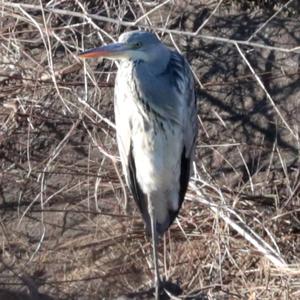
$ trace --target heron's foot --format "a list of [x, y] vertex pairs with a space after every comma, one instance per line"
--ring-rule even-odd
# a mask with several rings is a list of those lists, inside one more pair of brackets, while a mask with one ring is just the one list
[[[155, 282], [155, 286], [153, 290], [154, 299], [157, 300], [165, 300], [170, 299], [170, 295], [175, 296], [177, 296], [181, 294], [182, 293], [182, 289], [180, 288], [179, 284], [175, 283], [170, 282], [172, 281], [163, 281], [159, 280], [159, 282]], [[158, 289], [157, 287], [158, 285]]]

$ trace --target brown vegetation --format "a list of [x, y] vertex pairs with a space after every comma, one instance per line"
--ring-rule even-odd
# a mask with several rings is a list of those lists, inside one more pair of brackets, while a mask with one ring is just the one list
[[81, 62], [76, 54], [81, 50], [117, 39], [120, 33], [131, 28], [152, 29], [169, 45], [182, 51], [190, 62], [196, 77], [200, 127], [194, 175], [185, 202], [179, 217], [159, 245], [161, 272], [168, 280], [178, 284], [188, 299], [300, 299], [300, 186], [299, 155], [300, 86], [299, 75], [300, 15], [298, 1], [276, 1], [276, 5], [264, 7], [263, 1], [239, 4], [247, 1], [158, 1], [109, 1], [57, 1], [0, 1], [0, 164], [0, 299], [109, 299], [122, 298], [148, 299], [152, 292], [151, 245], [144, 234], [143, 224], [122, 177], [116, 148], [113, 109], [113, 88], [116, 66], [107, 61]]

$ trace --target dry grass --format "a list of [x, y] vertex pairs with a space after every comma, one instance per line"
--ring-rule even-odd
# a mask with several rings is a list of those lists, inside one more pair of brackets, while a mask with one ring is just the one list
[[300, 299], [300, 220], [299, 124], [300, 116], [299, 53], [300, 39], [299, 10], [296, 1], [276, 1], [277, 6], [264, 8], [261, 2], [239, 5], [239, 1], [166, 1], [142, 1], [54, 1], [1, 1], [0, 34], [0, 156], [1, 160], [0, 187], [1, 228], [0, 299], [112, 299], [122, 295], [136, 299], [149, 298], [152, 278], [151, 261], [151, 246], [144, 234], [143, 224], [120, 173], [120, 165], [116, 148], [113, 114], [113, 88], [116, 66], [106, 61], [90, 61], [87, 65], [75, 56], [80, 50], [115, 40], [122, 31], [132, 28], [153, 28], [165, 42], [186, 54], [198, 82], [199, 116], [200, 128], [194, 174], [181, 215], [160, 244], [161, 271], [167, 279], [180, 285], [183, 291], [181, 297], [191, 299]]

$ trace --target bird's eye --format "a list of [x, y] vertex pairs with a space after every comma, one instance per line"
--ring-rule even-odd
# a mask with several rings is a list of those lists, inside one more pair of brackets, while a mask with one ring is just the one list
[[142, 43], [140, 42], [135, 42], [137, 43], [133, 43], [132, 46], [133, 49], [137, 49], [141, 47], [142, 45]]

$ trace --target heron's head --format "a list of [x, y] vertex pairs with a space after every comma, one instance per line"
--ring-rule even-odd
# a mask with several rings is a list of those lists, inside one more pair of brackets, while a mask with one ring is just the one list
[[155, 34], [149, 32], [135, 31], [127, 32], [121, 34], [117, 43], [110, 44], [103, 46], [91, 49], [79, 54], [79, 57], [84, 58], [93, 58], [102, 57], [115, 60], [120, 59], [134, 60], [139, 60], [147, 62], [155, 61], [158, 59], [163, 59], [164, 56], [168, 55], [168, 48], [162, 44]]

